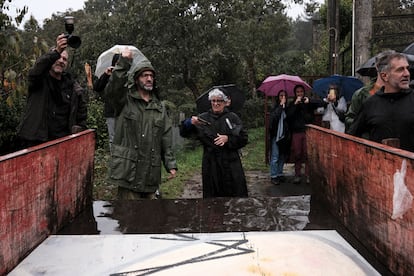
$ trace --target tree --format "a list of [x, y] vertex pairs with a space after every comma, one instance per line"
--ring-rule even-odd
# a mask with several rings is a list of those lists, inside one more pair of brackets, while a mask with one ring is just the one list
[[25, 68], [25, 58], [20, 51], [21, 47], [21, 37], [13, 22], [20, 23], [27, 9], [26, 7], [16, 10], [17, 16], [13, 18], [2, 12], [10, 10], [11, 1], [7, 1], [1, 0], [0, 2], [2, 9], [0, 12], [0, 96], [0, 154], [9, 152], [13, 150], [14, 138], [21, 108], [22, 99], [21, 95], [24, 90], [24, 84], [21, 83], [21, 76], [22, 68]]
[[283, 12], [285, 7], [281, 1], [268, 1], [254, 0], [248, 4], [237, 1], [226, 1], [227, 5], [223, 13], [227, 16], [226, 26], [227, 34], [223, 50], [228, 56], [235, 56], [240, 62], [242, 70], [242, 77], [246, 78], [251, 97], [256, 98], [257, 72], [261, 72], [261, 68], [267, 68], [264, 73], [268, 73], [277, 69], [274, 65], [273, 61], [276, 56], [280, 55], [292, 44], [291, 29], [291, 23], [287, 17]]
[[373, 25], [372, 26], [372, 41], [373, 49], [375, 53], [379, 52], [385, 49], [394, 49], [398, 51], [402, 51], [407, 46], [414, 41], [414, 24], [412, 24], [414, 17], [414, 2], [407, 0], [392, 0], [386, 1], [374, 0], [372, 4]]
[[370, 38], [372, 37], [372, 1], [356, 0], [355, 3], [355, 25], [354, 29], [356, 30], [355, 35], [355, 43], [354, 47], [355, 51], [355, 68], [358, 68], [371, 57], [372, 53], [371, 52]]

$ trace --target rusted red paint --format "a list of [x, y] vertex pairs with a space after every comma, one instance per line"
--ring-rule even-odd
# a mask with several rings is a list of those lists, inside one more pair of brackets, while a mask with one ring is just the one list
[[80, 213], [91, 199], [92, 192], [95, 140], [95, 134], [93, 130], [88, 130], [83, 132], [0, 157], [0, 275], [7, 273], [12, 269], [34, 248], [51, 234], [55, 234], [63, 225], [67, 223]]
[[393, 208], [393, 191], [394, 187], [393, 178], [394, 173], [401, 168], [403, 159], [407, 161], [407, 172], [405, 178], [405, 183], [410, 192], [414, 195], [414, 153], [402, 150], [326, 129], [316, 126], [309, 126], [307, 133], [308, 163], [310, 170], [310, 177], [312, 185], [313, 196], [324, 202], [332, 214], [336, 216], [374, 255], [381, 262], [389, 268], [395, 275], [414, 275], [414, 206], [400, 219], [395, 220], [391, 219]]

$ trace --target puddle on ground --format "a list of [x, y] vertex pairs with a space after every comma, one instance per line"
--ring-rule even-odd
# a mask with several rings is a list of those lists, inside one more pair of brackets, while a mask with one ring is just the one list
[[222, 198], [200, 199], [177, 199], [114, 201], [110, 202], [104, 201], [94, 201], [92, 205], [68, 226], [61, 230], [59, 234], [128, 234], [161, 233], [216, 232], [261, 231], [292, 231], [303, 230], [309, 222], [310, 204], [310, 194], [300, 196], [276, 197], [246, 198]]

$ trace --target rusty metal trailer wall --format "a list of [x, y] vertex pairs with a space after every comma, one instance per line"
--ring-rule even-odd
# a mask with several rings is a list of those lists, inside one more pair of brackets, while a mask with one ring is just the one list
[[399, 219], [392, 219], [394, 186], [394, 173], [401, 168], [403, 160], [406, 160], [407, 168], [405, 179], [405, 185], [414, 196], [414, 153], [372, 142], [312, 125], [307, 128], [308, 161], [312, 186], [313, 196], [324, 202], [331, 213], [339, 218], [344, 224], [367, 249], [373, 253], [375, 257], [397, 275], [414, 275], [414, 205]]
[[0, 157], [0, 276], [12, 269], [32, 250], [51, 234], [55, 234], [63, 225], [71, 220], [84, 209], [86, 205], [91, 203], [95, 144], [95, 133], [91, 130], [87, 130], [78, 134], [72, 135]]

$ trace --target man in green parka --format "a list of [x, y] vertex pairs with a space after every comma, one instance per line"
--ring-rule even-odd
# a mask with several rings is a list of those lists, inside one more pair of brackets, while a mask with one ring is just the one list
[[142, 59], [134, 64], [131, 50], [127, 48], [122, 51], [120, 59], [117, 63], [105, 89], [106, 98], [110, 101], [115, 110], [116, 115], [115, 128], [115, 134], [113, 142], [109, 170], [109, 181], [118, 186], [118, 199], [124, 199], [155, 198], [155, 194], [161, 182], [161, 162], [170, 174], [170, 178], [175, 177], [177, 169], [176, 160], [172, 150], [172, 124], [164, 106], [154, 89], [155, 70], [148, 59]]

